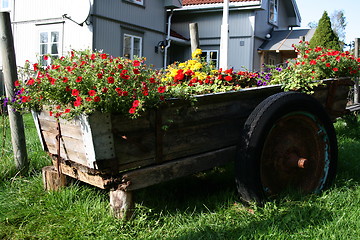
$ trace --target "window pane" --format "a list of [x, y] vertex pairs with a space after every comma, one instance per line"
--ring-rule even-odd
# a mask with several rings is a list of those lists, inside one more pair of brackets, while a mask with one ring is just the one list
[[135, 55], [139, 57], [141, 57], [141, 39], [139, 38], [134, 38], [134, 51], [133, 53], [134, 57]]
[[44, 55], [48, 53], [47, 48], [47, 44], [40, 44], [40, 55]]
[[51, 32], [51, 42], [59, 42], [59, 32]]
[[124, 39], [124, 45], [123, 56], [127, 58], [130, 58], [131, 54], [131, 38], [130, 36], [126, 36], [125, 34]]
[[48, 33], [47, 32], [43, 32], [41, 33], [40, 34], [40, 43], [47, 43], [48, 41]]
[[58, 44], [52, 44], [51, 47], [51, 54], [53, 55], [57, 55], [59, 53], [58, 50]]
[[2, 6], [1, 7], [5, 9], [5, 8], [9, 8], [9, 1], [7, 0], [2, 0]]

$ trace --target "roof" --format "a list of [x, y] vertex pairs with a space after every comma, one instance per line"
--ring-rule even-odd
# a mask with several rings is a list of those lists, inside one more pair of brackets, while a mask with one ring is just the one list
[[[218, 3], [222, 3], [225, 1], [221, 0], [183, 0], [183, 6], [194, 5], [209, 4]], [[230, 2], [252, 2], [257, 1], [259, 0], [230, 0]]]
[[298, 29], [296, 30], [284, 30], [274, 31], [271, 33], [271, 37], [269, 40], [265, 40], [258, 50], [273, 51], [279, 51], [294, 50], [293, 48], [293, 44], [299, 44], [300, 38], [305, 36], [305, 40], [308, 41], [311, 39], [315, 31], [315, 29]]

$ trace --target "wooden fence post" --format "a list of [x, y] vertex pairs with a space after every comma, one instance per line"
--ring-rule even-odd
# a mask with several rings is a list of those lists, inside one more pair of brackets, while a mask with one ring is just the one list
[[[13, 38], [11, 26], [10, 15], [8, 12], [0, 12], [0, 53], [2, 57], [3, 67], [3, 71], [5, 87], [6, 96], [11, 100], [14, 96], [14, 84], [17, 79], [17, 69], [15, 56], [15, 52], [13, 42]], [[8, 105], [8, 110], [11, 132], [12, 143], [14, 154], [15, 164], [21, 175], [27, 173], [29, 164], [27, 156], [25, 137], [23, 122], [22, 116], [17, 112], [13, 111], [13, 109]]]

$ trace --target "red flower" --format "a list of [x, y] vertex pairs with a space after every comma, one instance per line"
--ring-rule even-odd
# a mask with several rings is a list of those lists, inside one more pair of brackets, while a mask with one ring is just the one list
[[47, 55], [44, 55], [43, 58], [46, 62], [49, 58]]
[[230, 76], [226, 76], [225, 79], [227, 81], [231, 81], [232, 79], [232, 77]]
[[129, 109], [129, 112], [130, 114], [134, 114], [136, 112], [136, 108], [133, 107]]
[[140, 73], [139, 69], [135, 68], [136, 69], [133, 69], [134, 74], [140, 74]]
[[94, 90], [89, 90], [88, 92], [89, 96], [95, 96], [96, 95], [96, 91]]
[[338, 68], [333, 68], [333, 71], [337, 72], [338, 70]]
[[101, 59], [107, 59], [107, 54], [102, 54], [100, 55]]
[[149, 79], [150, 84], [151, 83], [155, 83], [155, 77], [154, 79], [153, 77]]
[[133, 61], [133, 66], [137, 67], [140, 66], [140, 61], [136, 60]]
[[79, 94], [79, 90], [75, 89], [72, 90], [72, 95], [74, 96], [78, 96]]
[[70, 111], [70, 109], [65, 109], [64, 113], [69, 113]]
[[39, 70], [38, 65], [38, 63], [34, 63], [36, 64], [33, 64], [34, 71], [38, 71]]
[[166, 90], [166, 86], [162, 86], [158, 87], [158, 93], [164, 93]]
[[315, 61], [314, 59], [310, 61], [310, 65], [316, 65], [317, 64], [316, 59]]
[[26, 84], [29, 85], [33, 85], [35, 82], [36, 81], [32, 78], [30, 78], [27, 82]]
[[330, 63], [326, 63], [326, 67], [331, 67], [331, 64]]
[[118, 66], [118, 69], [123, 69], [123, 65], [122, 64], [118, 64], [117, 68]]
[[111, 76], [107, 78], [107, 80], [109, 84], [113, 84], [114, 82], [114, 77]]
[[17, 79], [14, 83], [14, 84], [16, 87], [21, 85], [20, 84], [20, 83]]
[[56, 81], [57, 80], [51, 77], [48, 79], [52, 86], [53, 85], [54, 85]]
[[139, 106], [140, 101], [138, 100], [134, 100], [132, 106], [136, 108], [137, 107]]
[[77, 97], [75, 103], [74, 101], [74, 106], [77, 107], [81, 105], [82, 103], [82, 98], [81, 97]]
[[68, 91], [66, 92], [71, 91], [71, 88], [68, 86], [66, 86], [65, 91]]
[[101, 98], [99, 96], [95, 96], [94, 98], [94, 102], [100, 102]]
[[77, 84], [78, 83], [82, 81], [82, 77], [80, 76], [78, 76], [76, 80]]
[[99, 73], [97, 75], [98, 79], [102, 79], [103, 78], [103, 74]]
[[107, 93], [108, 89], [109, 88], [104, 87], [102, 90], [103, 93]]
[[86, 97], [85, 100], [89, 102], [93, 100], [91, 97]]
[[67, 83], [68, 82], [68, 78], [66, 77], [64, 77], [62, 81], [65, 83]]
[[90, 58], [91, 60], [95, 60], [96, 59], [96, 55], [94, 54], [92, 54]]

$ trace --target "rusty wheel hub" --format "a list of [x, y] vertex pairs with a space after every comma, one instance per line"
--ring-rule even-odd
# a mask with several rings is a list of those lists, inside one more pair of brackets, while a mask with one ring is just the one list
[[260, 171], [262, 184], [267, 195], [275, 195], [287, 189], [298, 190], [304, 193], [314, 192], [319, 186], [324, 175], [324, 168], [328, 155], [328, 142], [324, 131], [314, 116], [307, 113], [295, 112], [281, 118], [273, 125], [266, 139], [263, 149], [260, 166]]

